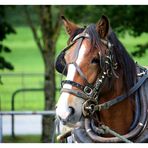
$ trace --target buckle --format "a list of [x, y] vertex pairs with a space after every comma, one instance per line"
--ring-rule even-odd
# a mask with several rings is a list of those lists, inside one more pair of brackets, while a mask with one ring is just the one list
[[85, 93], [90, 96], [93, 92], [93, 89], [88, 86], [85, 86], [84, 89], [84, 93]]
[[89, 99], [85, 101], [82, 105], [82, 111], [84, 116], [86, 117], [90, 116], [94, 114], [96, 110], [96, 106], [97, 102], [94, 100]]

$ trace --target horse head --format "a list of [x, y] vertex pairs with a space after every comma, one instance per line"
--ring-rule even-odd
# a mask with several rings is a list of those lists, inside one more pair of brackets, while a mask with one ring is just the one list
[[[62, 18], [67, 32], [69, 36], [68, 47], [65, 52], [64, 57], [63, 57], [66, 63], [66, 80], [62, 84], [62, 89], [60, 97], [58, 102], [56, 111], [57, 115], [63, 122], [67, 123], [71, 123], [75, 124], [82, 118], [84, 109], [82, 112], [85, 99], [91, 97], [91, 95], [96, 98], [99, 93], [93, 90], [96, 81], [99, 76], [100, 83], [105, 77], [113, 72], [115, 74], [114, 70], [117, 66], [112, 56], [111, 49], [111, 43], [107, 39], [110, 29], [109, 21], [106, 16], [102, 16], [100, 20], [96, 24], [92, 24], [85, 28], [81, 28], [77, 25], [63, 17]], [[101, 92], [103, 94], [110, 88], [104, 87]], [[108, 65], [112, 62], [111, 69]]]
[[[135, 122], [137, 125], [137, 117], [132, 125], [134, 113], [134, 102], [132, 94], [139, 87], [133, 88], [136, 77], [136, 65], [131, 57], [129, 56], [124, 47], [117, 38], [115, 34], [110, 27], [110, 23], [107, 17], [103, 15], [96, 24], [90, 24], [89, 26], [82, 28], [62, 16], [63, 23], [69, 36], [68, 44], [67, 46], [58, 57], [56, 63], [56, 69], [61, 73], [67, 77], [62, 82], [61, 94], [56, 107], [56, 113], [59, 120], [65, 125], [74, 129], [79, 128], [85, 129], [89, 136], [94, 139], [98, 142], [103, 141], [108, 141], [97, 136], [97, 139], [91, 131], [92, 130], [99, 134], [102, 129], [102, 123], [110, 127], [116, 131], [120, 134], [126, 134], [129, 130], [131, 126], [131, 128], [135, 127]], [[117, 138], [111, 138], [111, 141], [121, 141]], [[128, 134], [127, 137], [133, 136], [136, 133], [134, 132], [129, 136]], [[109, 134], [104, 136], [110, 136]]]

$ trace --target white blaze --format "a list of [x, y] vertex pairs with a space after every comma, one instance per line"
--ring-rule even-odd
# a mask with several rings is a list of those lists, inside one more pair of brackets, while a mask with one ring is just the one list
[[[59, 100], [57, 104], [56, 114], [62, 118], [62, 119], [66, 119], [69, 114], [68, 105], [68, 99], [70, 94], [66, 92], [62, 92], [62, 94], [60, 96]], [[75, 72], [76, 74], [76, 69], [74, 65], [73, 64], [69, 64], [68, 69], [68, 73], [66, 79], [66, 80], [70, 80], [72, 81], [74, 80]], [[82, 44], [81, 48], [80, 46], [78, 57], [76, 61], [77, 65], [79, 66], [84, 57], [84, 54], [86, 50], [84, 49], [86, 49], [84, 45]], [[64, 83], [63, 88], [66, 88], [71, 89], [72, 87], [73, 86], [69, 84], [65, 84]]]

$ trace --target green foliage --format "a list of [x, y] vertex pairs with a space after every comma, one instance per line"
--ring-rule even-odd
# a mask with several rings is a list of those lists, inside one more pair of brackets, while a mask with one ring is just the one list
[[[10, 34], [15, 33], [15, 31], [10, 24], [6, 21], [5, 16], [5, 8], [4, 6], [0, 6], [0, 53], [10, 53], [11, 51], [11, 49], [3, 44], [3, 40], [5, 40], [7, 35]], [[6, 69], [13, 70], [14, 68], [10, 62], [8, 62], [1, 54], [0, 59], [0, 69]]]
[[[26, 26], [29, 24], [27, 24], [25, 15], [24, 10], [24, 6], [22, 5], [15, 5], [11, 6], [7, 5], [5, 7], [6, 12], [5, 10], [5, 17], [8, 22], [11, 22], [12, 25], [16, 27], [22, 26]], [[39, 25], [40, 21], [39, 23], [38, 12], [37, 6], [33, 5], [29, 5], [25, 7], [29, 8], [28, 9], [31, 15], [31, 17], [33, 21], [33, 22], [35, 25]]]
[[132, 52], [132, 55], [137, 57], [141, 57], [145, 55], [148, 48], [148, 43], [147, 43], [143, 45], [139, 44], [135, 47], [139, 48], [139, 50], [135, 51]]
[[[141, 35], [144, 32], [148, 32], [148, 26], [147, 28], [148, 20], [147, 18], [148, 14], [148, 6], [144, 5], [137, 6], [127, 5], [120, 5], [122, 6], [114, 5], [104, 5], [106, 6], [100, 5], [91, 5], [81, 6], [75, 5], [77, 6], [65, 6], [65, 13], [67, 16], [68, 17], [76, 22], [83, 23], [88, 23], [92, 22], [96, 23], [103, 14], [109, 17], [111, 25], [112, 28], [118, 32], [125, 32], [130, 30], [132, 34], [132, 35], [137, 36]], [[77, 10], [82, 10], [80, 11]]]
[[[92, 22], [96, 23], [103, 14], [109, 17], [111, 26], [115, 32], [116, 32], [119, 34], [125, 35], [126, 32], [130, 33], [133, 36], [139, 36], [143, 33], [148, 33], [148, 26], [147, 28], [148, 20], [148, 6], [146, 5], [138, 5], [134, 6], [130, 5], [120, 5], [122, 6], [114, 5], [104, 5], [106, 6], [99, 5], [95, 6], [97, 5], [77, 6], [79, 5], [75, 6], [65, 6], [65, 13], [68, 17], [76, 22], [83, 23], [88, 23]], [[136, 51], [133, 54], [133, 56], [143, 56], [148, 48], [148, 40], [147, 42], [137, 46], [138, 47]]]

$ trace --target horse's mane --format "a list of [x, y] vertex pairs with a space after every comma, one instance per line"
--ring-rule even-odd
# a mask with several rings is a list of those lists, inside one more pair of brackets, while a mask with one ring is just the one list
[[[134, 84], [134, 80], [136, 75], [136, 65], [133, 60], [127, 52], [125, 48], [120, 41], [119, 41], [114, 32], [110, 32], [108, 36], [108, 40], [113, 44], [113, 53], [118, 64], [118, 67], [122, 70], [123, 78], [124, 87], [125, 91], [129, 90]], [[95, 24], [91, 24], [86, 28], [86, 32], [90, 35], [91, 45], [92, 43], [92, 49], [99, 46], [101, 42], [100, 37], [96, 30], [96, 26]], [[69, 40], [71, 40], [78, 34], [83, 32], [85, 28], [79, 28], [71, 35]]]
[[127, 51], [121, 42], [119, 41], [114, 32], [111, 32], [108, 37], [109, 41], [114, 45], [113, 47], [113, 51], [117, 62], [120, 68], [121, 70], [122, 68], [123, 74], [123, 80], [125, 87], [126, 91], [127, 90], [133, 86], [134, 85], [134, 81], [136, 76], [136, 65], [134, 61], [128, 53]]

